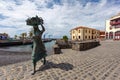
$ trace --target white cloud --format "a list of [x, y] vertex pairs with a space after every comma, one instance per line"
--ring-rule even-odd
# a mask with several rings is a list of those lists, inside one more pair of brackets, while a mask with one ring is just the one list
[[[9, 36], [14, 36], [15, 34], [19, 34], [22, 32], [29, 31], [31, 27], [26, 25], [26, 24], [25, 20], [29, 17], [32, 17], [36, 15], [41, 16], [44, 20], [46, 29], [46, 33], [52, 34], [54, 36], [58, 36], [69, 35], [70, 33], [69, 34], [70, 29], [71, 29], [78, 26], [86, 26], [95, 28], [104, 30], [103, 29], [105, 28], [105, 20], [118, 13], [120, 8], [120, 5], [116, 4], [115, 3], [116, 0], [110, 0], [108, 3], [108, 0], [101, 0], [97, 2], [86, 2], [83, 0], [60, 0], [60, 3], [56, 2], [55, 2], [52, 0], [0, 0], [0, 18], [3, 17], [5, 18], [1, 19], [0, 20], [0, 26], [5, 26], [3, 31], [1, 28], [0, 31], [1, 32], [6, 31], [11, 35]], [[12, 33], [13, 32], [15, 33]]]

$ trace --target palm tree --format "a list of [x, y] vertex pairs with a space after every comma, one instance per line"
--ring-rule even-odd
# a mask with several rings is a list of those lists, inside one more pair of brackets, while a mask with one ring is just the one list
[[31, 30], [29, 33], [29, 37], [32, 38], [33, 34]]
[[24, 37], [26, 38], [27, 37], [27, 33], [24, 33]]
[[21, 38], [24, 39], [25, 38], [25, 34], [23, 33], [21, 33]]

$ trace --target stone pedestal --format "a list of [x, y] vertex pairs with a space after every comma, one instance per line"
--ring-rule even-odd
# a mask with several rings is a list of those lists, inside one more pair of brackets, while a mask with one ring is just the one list
[[53, 46], [54, 54], [60, 54], [61, 52], [61, 51], [60, 47], [56, 44]]

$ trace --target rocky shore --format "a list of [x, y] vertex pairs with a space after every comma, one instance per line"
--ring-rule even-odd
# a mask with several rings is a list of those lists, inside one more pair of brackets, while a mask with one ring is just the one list
[[62, 54], [58, 54], [49, 56], [47, 58], [47, 62], [45, 66], [44, 67], [40, 61], [39, 61], [37, 65], [37, 71], [35, 75], [31, 75], [32, 67], [32, 65], [31, 60], [21, 62], [14, 64], [3, 66], [0, 67], [0, 80], [120, 80], [120, 42], [118, 41], [102, 41], [100, 46], [97, 47], [89, 50], [83, 51], [76, 51], [69, 49], [62, 49]]

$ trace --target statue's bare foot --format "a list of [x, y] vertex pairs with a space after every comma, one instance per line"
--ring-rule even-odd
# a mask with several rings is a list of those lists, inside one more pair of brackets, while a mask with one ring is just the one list
[[41, 60], [42, 64], [44, 61], [45, 60]]
[[44, 58], [45, 59], [40, 61], [43, 63], [44, 66], [46, 63], [46, 59]]
[[46, 63], [46, 60], [44, 60], [43, 65], [47, 64]]
[[37, 72], [35, 71], [34, 71], [30, 74], [33, 75]]

